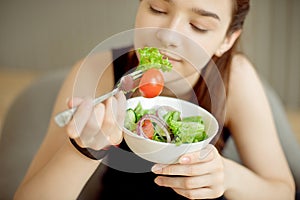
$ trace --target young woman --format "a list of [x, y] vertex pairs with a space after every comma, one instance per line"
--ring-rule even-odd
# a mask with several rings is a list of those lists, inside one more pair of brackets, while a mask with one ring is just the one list
[[[133, 156], [123, 156], [121, 149], [127, 149], [121, 128], [124, 121], [126, 98], [121, 92], [102, 103], [95, 106], [92, 105], [92, 97], [100, 95], [112, 89], [116, 80], [131, 67], [136, 66], [138, 59], [133, 50], [114, 61], [116, 52], [105, 52], [93, 56], [88, 62], [79, 62], [67, 78], [59, 94], [53, 113], [55, 114], [66, 109], [66, 99], [69, 107], [79, 106], [71, 122], [64, 128], [60, 128], [51, 120], [48, 132], [23, 181], [15, 195], [16, 199], [75, 199], [81, 194], [81, 198], [90, 193], [99, 199], [208, 199], [224, 197], [228, 199], [293, 199], [295, 192], [294, 182], [286, 160], [277, 137], [270, 109], [260, 81], [251, 63], [241, 54], [236, 53], [235, 49], [249, 6], [249, 0], [141, 0], [136, 19], [136, 29], [152, 28], [144, 34], [136, 34], [134, 47], [154, 46], [162, 49], [162, 53], [171, 61], [175, 72], [166, 75], [166, 81], [174, 91], [180, 91], [178, 95], [188, 99], [191, 93], [195, 94], [199, 105], [212, 112], [211, 106], [222, 92], [222, 88], [226, 88], [226, 101], [216, 101], [217, 109], [214, 113], [223, 128], [215, 145], [209, 145], [206, 149], [182, 156], [177, 164], [169, 165], [153, 164]], [[244, 165], [241, 165], [222, 156], [222, 149], [229, 135], [234, 139]], [[121, 145], [109, 151], [108, 160], [94, 160], [82, 154], [75, 147], [83, 147], [98, 150], [110, 145]], [[192, 46], [200, 46], [208, 56], [197, 63], [196, 70], [186, 58], [195, 53]], [[192, 87], [182, 87], [183, 78]], [[221, 74], [222, 80], [215, 79], [217, 73]], [[82, 64], [90, 66], [83, 70]], [[216, 64], [217, 68], [212, 67], [212, 61]], [[195, 71], [201, 70], [201, 76]], [[210, 97], [216, 95], [213, 101]], [[69, 138], [74, 139], [72, 144]], [[93, 184], [88, 184], [93, 180]]]

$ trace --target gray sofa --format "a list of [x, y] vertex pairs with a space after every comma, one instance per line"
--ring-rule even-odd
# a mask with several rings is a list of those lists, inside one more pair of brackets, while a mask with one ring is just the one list
[[[67, 72], [67, 70], [53, 72], [42, 77], [25, 90], [14, 102], [10, 108], [3, 125], [0, 143], [0, 200], [12, 199], [14, 193], [25, 173], [46, 132], [48, 123], [53, 105], [58, 91]], [[271, 104], [280, 139], [295, 179], [299, 191], [300, 185], [300, 147], [287, 121], [283, 107], [278, 97], [272, 89], [265, 83], [265, 89]], [[223, 152], [224, 156], [240, 162], [239, 157], [235, 148], [233, 140], [230, 139]]]

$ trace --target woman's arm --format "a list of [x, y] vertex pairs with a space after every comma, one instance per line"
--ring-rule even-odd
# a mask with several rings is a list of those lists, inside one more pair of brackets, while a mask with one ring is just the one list
[[244, 167], [226, 159], [224, 160], [226, 187], [227, 187], [226, 196], [233, 199], [236, 197], [242, 199], [294, 199], [295, 185], [277, 135], [275, 125], [272, 118], [272, 114], [261, 83], [253, 67], [246, 58], [241, 55], [237, 55], [233, 60], [232, 65], [232, 71], [230, 79], [228, 101], [227, 111], [228, 121], [228, 126], [231, 132], [241, 158], [245, 166]]
[[24, 180], [18, 189], [15, 195], [15, 199], [76, 199], [84, 185], [93, 173], [97, 167], [100, 161], [95, 161], [84, 157], [75, 151], [73, 147], [66, 141], [57, 151], [50, 159], [45, 165], [40, 168], [36, 169], [37, 167], [34, 163], [39, 162], [39, 158], [35, 158], [33, 163], [30, 168], [28, 172], [29, 174]]
[[[51, 120], [47, 134], [28, 171], [17, 191], [15, 195], [15, 199], [76, 199], [82, 188], [98, 166], [100, 161], [91, 160], [78, 152], [71, 144], [68, 137], [70, 136], [76, 127], [70, 127], [69, 125], [65, 128], [60, 128]], [[111, 54], [108, 52], [97, 56], [97, 57], [85, 62], [89, 62], [88, 70], [83, 69], [80, 62], [76, 65], [64, 83], [59, 94], [53, 112], [52, 120], [54, 115], [63, 110], [67, 109], [67, 104], [66, 100], [75, 96], [88, 96], [93, 97], [95, 89], [97, 87], [98, 94], [106, 92], [113, 87], [113, 74], [112, 67], [108, 65], [111, 61]], [[91, 98], [77, 104], [87, 113], [91, 113], [96, 112], [96, 108], [92, 106]], [[101, 106], [97, 109], [105, 113], [112, 112], [111, 105], [113, 101], [120, 99], [124, 100], [123, 97], [116, 97], [108, 100]], [[102, 87], [98, 87], [92, 84], [98, 82], [99, 76], [95, 77], [96, 74], [106, 78], [100, 80], [99, 85]], [[82, 86], [83, 90], [76, 88], [76, 84]], [[111, 122], [102, 120], [102, 125]], [[75, 116], [79, 118], [82, 116]]]
[[251, 64], [244, 57], [240, 56], [234, 59], [232, 65], [232, 75], [230, 81], [229, 93], [227, 105], [227, 111], [226, 124], [232, 133], [241, 158], [245, 165], [241, 165], [221, 156], [215, 147], [209, 145], [206, 149], [182, 156], [178, 164], [170, 165], [155, 165], [151, 171], [159, 175], [178, 175], [173, 177], [167, 176], [158, 176], [154, 181], [161, 186], [170, 187], [179, 194], [188, 198], [195, 199], [199, 199], [216, 198], [223, 194], [229, 199], [241, 199], [245, 200], [260, 199], [294, 199], [295, 191], [295, 187], [293, 179], [279, 142], [268, 103], [263, 91], [262, 86]]

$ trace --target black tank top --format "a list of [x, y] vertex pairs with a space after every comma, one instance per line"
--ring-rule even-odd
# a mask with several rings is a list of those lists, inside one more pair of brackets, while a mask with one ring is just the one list
[[[91, 199], [116, 200], [114, 199], [147, 200], [181, 200], [188, 199], [180, 195], [179, 195], [170, 188], [166, 187], [160, 187], [153, 182], [157, 175], [151, 172], [151, 167], [155, 164], [144, 160], [132, 153], [124, 141], [123, 141], [118, 148], [116, 147], [110, 149], [107, 157], [104, 159], [81, 192], [79, 199]], [[113, 50], [113, 58], [115, 82], [119, 80], [122, 75], [128, 70], [128, 53], [130, 46], [125, 48]], [[225, 198], [221, 197], [220, 200]]]

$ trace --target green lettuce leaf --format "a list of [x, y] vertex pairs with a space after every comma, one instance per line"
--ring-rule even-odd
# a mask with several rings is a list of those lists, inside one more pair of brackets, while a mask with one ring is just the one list
[[149, 114], [154, 114], [155, 112], [155, 110], [153, 109], [144, 109], [141, 104], [140, 101], [134, 109], [134, 111], [136, 115], [137, 119], [136, 121], [139, 121], [144, 115]]
[[191, 117], [186, 117], [182, 119], [182, 121], [187, 122], [197, 122], [203, 124], [204, 124], [204, 122], [202, 118], [202, 116], [189, 116]]
[[144, 71], [154, 68], [162, 70], [164, 72], [171, 71], [172, 67], [171, 63], [168, 60], [168, 58], [163, 58], [163, 55], [159, 52], [158, 48], [150, 47], [145, 47], [141, 49], [138, 49], [138, 52], [140, 56], [140, 60], [139, 65], [136, 70], [140, 70]]
[[176, 139], [176, 143], [193, 143], [201, 141], [207, 138], [207, 135], [204, 128], [205, 128], [203, 124], [196, 122], [183, 122], [182, 120], [180, 127], [179, 126], [177, 135], [178, 139]]
[[174, 135], [176, 144], [179, 145], [183, 143], [192, 143], [201, 141], [207, 138], [208, 137], [205, 131], [205, 127], [201, 116], [194, 116], [183, 118], [181, 121], [180, 112], [176, 111], [171, 111], [167, 113], [163, 117], [165, 121], [168, 124], [169, 128]]

